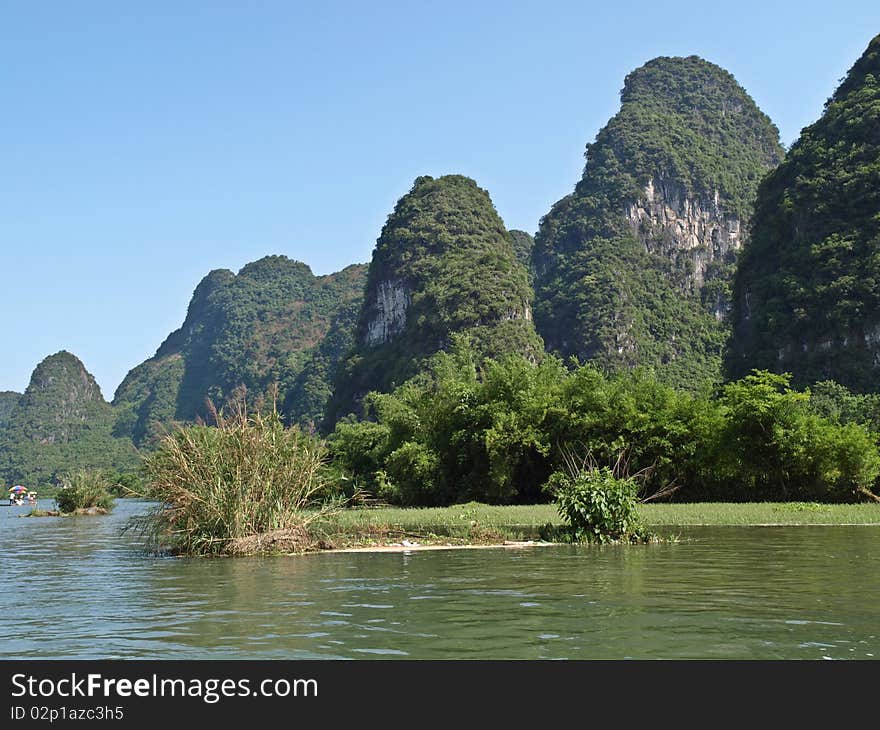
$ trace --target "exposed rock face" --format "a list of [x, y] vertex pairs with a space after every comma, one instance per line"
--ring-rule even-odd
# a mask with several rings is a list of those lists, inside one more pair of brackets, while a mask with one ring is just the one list
[[573, 193], [560, 200], [542, 220], [532, 255], [536, 293], [535, 322], [549, 349], [612, 369], [645, 365], [653, 367], [661, 378], [676, 385], [693, 386], [707, 379], [718, 379], [734, 262], [749, 233], [746, 226], [758, 180], [783, 157], [776, 129], [729, 73], [697, 57], [655, 59], [626, 77], [620, 110], [588, 145], [583, 176]]
[[794, 384], [803, 386], [830, 379], [859, 392], [880, 392], [880, 214], [880, 36], [876, 36], [825, 106], [821, 119], [804, 129], [781, 165], [763, 181], [758, 193], [751, 238], [743, 248], [734, 288], [733, 333], [726, 357], [727, 376], [737, 378], [756, 368], [791, 373]]
[[132, 469], [137, 463], [137, 454], [130, 440], [114, 438], [112, 434], [115, 418], [111, 407], [104, 399], [94, 378], [85, 368], [82, 362], [69, 352], [61, 351], [44, 359], [34, 370], [28, 387], [9, 414], [6, 426], [0, 436], [0, 480], [17, 481], [34, 486], [55, 480], [61, 473], [83, 468]]
[[402, 280], [381, 281], [370, 302], [365, 303], [366, 333], [363, 344], [370, 345], [376, 345], [388, 342], [396, 335], [402, 332], [405, 328], [407, 310], [411, 302], [411, 294]]
[[508, 352], [520, 352], [537, 357], [544, 348], [532, 325], [530, 303], [532, 294], [525, 267], [516, 260], [511, 239], [489, 197], [473, 180], [457, 174], [434, 179], [428, 176], [417, 178], [411, 191], [397, 202], [374, 249], [355, 338], [355, 347], [337, 373], [333, 395], [328, 405], [325, 428], [330, 428], [339, 417], [359, 410], [364, 395], [371, 390], [387, 392], [415, 374], [429, 356], [449, 346], [453, 334], [468, 336], [481, 356], [496, 356]]
[[[633, 233], [648, 253], [657, 255], [669, 261], [679, 272], [678, 284], [684, 294], [698, 297], [708, 279], [717, 278], [717, 267], [732, 264], [746, 236], [743, 224], [738, 216], [723, 207], [721, 192], [715, 188], [708, 197], [698, 193], [690, 193], [681, 182], [658, 176], [651, 179], [645, 187], [643, 196], [625, 204], [625, 214]], [[730, 310], [729, 298], [719, 293], [706, 304], [716, 320], [722, 321]]]

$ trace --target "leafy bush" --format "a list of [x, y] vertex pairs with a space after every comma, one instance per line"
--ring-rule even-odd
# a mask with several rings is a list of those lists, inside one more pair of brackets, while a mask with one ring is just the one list
[[384, 424], [367, 421], [356, 422], [340, 421], [331, 435], [328, 442], [332, 468], [337, 472], [334, 482], [345, 496], [351, 496], [354, 491], [360, 488], [376, 489], [376, 473], [382, 469], [388, 453], [389, 435], [389, 427]]
[[218, 412], [215, 426], [198, 425], [178, 428], [162, 440], [157, 450], [145, 460], [147, 486], [146, 495], [163, 503], [142, 524], [154, 546], [188, 554], [227, 554], [261, 552], [296, 552], [310, 548], [309, 523], [321, 514], [321, 503], [326, 491], [324, 467], [325, 448], [322, 442], [296, 427], [286, 428], [274, 406], [266, 413], [250, 414], [240, 405], [229, 418]]
[[465, 338], [459, 338], [452, 352], [437, 354], [423, 373], [388, 394], [372, 394], [366, 399], [373, 421], [339, 423], [330, 438], [330, 448], [341, 482], [390, 502], [416, 506], [437, 506], [469, 501], [497, 504], [539, 502], [549, 498], [541, 487], [554, 472], [566, 467], [565, 444], [591, 454], [601, 463], [610, 463], [625, 452], [628, 473], [640, 473], [639, 498], [726, 501], [787, 500], [853, 501], [868, 495], [880, 472], [880, 457], [873, 432], [861, 424], [818, 416], [810, 393], [791, 389], [788, 377], [758, 371], [717, 391], [682, 392], [660, 382], [646, 369], [607, 375], [590, 365], [565, 365], [551, 355], [536, 364], [519, 355], [479, 362]]
[[59, 510], [63, 513], [71, 513], [83, 509], [96, 508], [110, 511], [113, 507], [116, 499], [111, 492], [112, 482], [104, 472], [98, 471], [81, 470], [62, 477], [62, 487], [56, 495], [55, 500]]
[[573, 539], [586, 542], [632, 541], [642, 540], [648, 537], [637, 510], [637, 479], [614, 476], [614, 471], [606, 466], [581, 470], [574, 475], [559, 471], [553, 473], [547, 487], [554, 493], [558, 512]]
[[437, 503], [437, 495], [432, 493], [439, 481], [438, 472], [440, 465], [438, 455], [424, 444], [408, 441], [388, 456], [384, 489], [379, 495], [388, 501], [410, 506]]
[[835, 423], [858, 423], [864, 425], [875, 432], [880, 432], [880, 395], [875, 393], [865, 394], [858, 394], [854, 393], [844, 386], [834, 381], [827, 380], [813, 384], [810, 388], [810, 407], [815, 414]]

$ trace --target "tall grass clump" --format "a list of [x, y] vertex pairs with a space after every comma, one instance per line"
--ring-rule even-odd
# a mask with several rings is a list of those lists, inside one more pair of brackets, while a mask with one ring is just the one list
[[113, 484], [111, 480], [104, 472], [93, 470], [80, 470], [61, 477], [61, 487], [56, 494], [55, 500], [59, 511], [64, 514], [89, 511], [96, 513], [104, 513], [110, 511], [115, 503], [115, 498], [111, 491]]
[[325, 488], [324, 472], [325, 450], [324, 443], [296, 427], [286, 428], [274, 404], [269, 412], [248, 414], [245, 406], [237, 405], [230, 416], [214, 412], [216, 425], [180, 426], [163, 438], [157, 450], [145, 460], [146, 489], [144, 495], [162, 503], [142, 522], [149, 544], [154, 548], [181, 554], [205, 555], [301, 552], [313, 547], [308, 528], [309, 523], [326, 512], [321, 503]]

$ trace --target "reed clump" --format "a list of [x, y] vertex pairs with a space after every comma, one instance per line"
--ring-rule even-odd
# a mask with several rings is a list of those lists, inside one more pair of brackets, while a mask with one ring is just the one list
[[215, 425], [178, 426], [162, 440], [157, 450], [145, 459], [145, 496], [161, 503], [141, 523], [151, 548], [178, 554], [215, 555], [304, 552], [316, 546], [309, 529], [311, 522], [327, 514], [324, 443], [296, 427], [286, 428], [274, 404], [267, 412], [249, 413], [244, 405], [235, 406], [231, 415], [214, 412]]
[[115, 498], [111, 491], [112, 482], [104, 472], [95, 470], [81, 470], [65, 475], [61, 480], [61, 487], [56, 494], [55, 499], [58, 510], [64, 514], [107, 514], [113, 507], [115, 503]]

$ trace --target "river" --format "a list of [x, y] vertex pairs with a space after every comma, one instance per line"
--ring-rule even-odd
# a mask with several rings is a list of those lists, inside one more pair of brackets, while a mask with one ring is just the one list
[[874, 659], [880, 654], [880, 527], [762, 527], [686, 528], [677, 543], [631, 546], [566, 546], [373, 554], [344, 553], [268, 558], [194, 559], [147, 556], [135, 535], [121, 530], [131, 516], [144, 510], [144, 503], [123, 499], [107, 517], [20, 518], [30, 507], [0, 508], [0, 545], [7, 567], [0, 575], [0, 613], [8, 625], [0, 642], [0, 658], [287, 659], [340, 658], [491, 659]]

